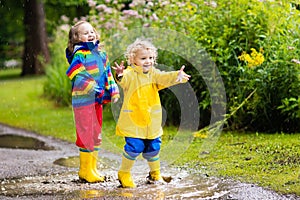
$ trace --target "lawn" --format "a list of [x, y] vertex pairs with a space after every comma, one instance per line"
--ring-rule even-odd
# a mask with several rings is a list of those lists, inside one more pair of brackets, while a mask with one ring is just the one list
[[[300, 195], [300, 134], [289, 134], [279, 133], [275, 134], [257, 133], [231, 132], [222, 132], [221, 136], [217, 138], [216, 143], [211, 146], [207, 151], [203, 151], [203, 145], [207, 139], [196, 138], [192, 138], [192, 133], [187, 132], [183, 133], [179, 133], [175, 127], [164, 127], [162, 157], [176, 165], [213, 176], [227, 177], [244, 182], [253, 183], [272, 189], [278, 192], [294, 194]], [[73, 115], [71, 107], [57, 107], [53, 101], [43, 98], [43, 84], [45, 80], [45, 76], [19, 77], [20, 69], [12, 70], [0, 70], [0, 123], [6, 124], [36, 132], [43, 135], [51, 136], [71, 142], [75, 142]], [[119, 137], [115, 136], [115, 121], [110, 110], [110, 106], [106, 106], [104, 110], [103, 139], [103, 143], [102, 148], [118, 153], [122, 152], [123, 139]], [[174, 158], [174, 154], [179, 156]]]

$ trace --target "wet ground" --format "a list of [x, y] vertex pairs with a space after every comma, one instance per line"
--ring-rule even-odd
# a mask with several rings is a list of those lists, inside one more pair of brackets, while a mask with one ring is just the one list
[[257, 199], [261, 200], [300, 200], [300, 198], [292, 195], [282, 195], [255, 185], [208, 177], [199, 173], [188, 172], [182, 169], [167, 166], [162, 163], [162, 173], [166, 176], [172, 179], [169, 183], [162, 185], [146, 184], [146, 178], [148, 171], [147, 163], [143, 160], [138, 160], [135, 164], [133, 170], [133, 176], [138, 188], [130, 189], [121, 188], [117, 179], [117, 171], [121, 160], [121, 156], [102, 150], [99, 153], [100, 159], [98, 163], [98, 168], [101, 169], [101, 173], [106, 176], [106, 182], [102, 183], [84, 183], [78, 180], [77, 172], [79, 164], [78, 155], [78, 150], [74, 144], [58, 140], [50, 137], [46, 137], [30, 132], [5, 126], [0, 124], [0, 199], [75, 199], [155, 199], [222, 199], [253, 200]]

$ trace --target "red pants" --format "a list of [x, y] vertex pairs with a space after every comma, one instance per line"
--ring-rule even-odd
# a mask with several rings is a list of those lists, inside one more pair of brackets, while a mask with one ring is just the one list
[[87, 149], [91, 151], [95, 150], [94, 149], [94, 146], [98, 146], [101, 144], [102, 138], [101, 140], [102, 118], [102, 109], [103, 109], [101, 104], [96, 103], [91, 105], [74, 108], [73, 107], [76, 130], [76, 144], [78, 147]]

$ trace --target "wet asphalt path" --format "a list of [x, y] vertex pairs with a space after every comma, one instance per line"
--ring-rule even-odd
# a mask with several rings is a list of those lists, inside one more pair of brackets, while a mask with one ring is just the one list
[[[116, 176], [120, 161], [120, 155], [116, 155], [103, 150], [99, 153], [100, 159], [97, 167], [101, 169], [101, 173], [107, 177], [106, 182], [93, 184], [80, 182], [77, 175], [78, 165], [78, 149], [74, 144], [48, 137], [43, 136], [30, 132], [10, 127], [0, 124], [0, 136], [7, 135], [14, 135], [30, 137], [38, 140], [46, 146], [46, 150], [38, 149], [0, 148], [0, 199], [88, 199], [208, 199], [267, 200], [300, 200], [300, 198], [292, 195], [282, 195], [255, 185], [214, 178], [209, 178], [199, 174], [191, 174], [179, 168], [170, 168], [162, 163], [162, 174], [172, 177], [172, 181], [164, 185], [152, 185], [146, 184], [146, 176], [148, 172], [147, 163], [143, 160], [138, 160], [133, 169], [133, 177], [139, 187], [132, 189], [124, 189], [119, 187], [119, 183]], [[65, 160], [69, 161], [67, 165], [62, 165], [56, 164], [58, 160]]]

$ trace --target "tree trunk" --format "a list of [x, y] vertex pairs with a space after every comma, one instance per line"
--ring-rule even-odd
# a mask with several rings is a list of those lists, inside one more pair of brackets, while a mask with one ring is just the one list
[[45, 21], [45, 17], [44, 6], [42, 0], [24, 0], [25, 10], [24, 22], [25, 32], [25, 38], [23, 58], [22, 75], [35, 74], [43, 74], [45, 70], [44, 69], [44, 64], [50, 61], [50, 56], [48, 46]]

